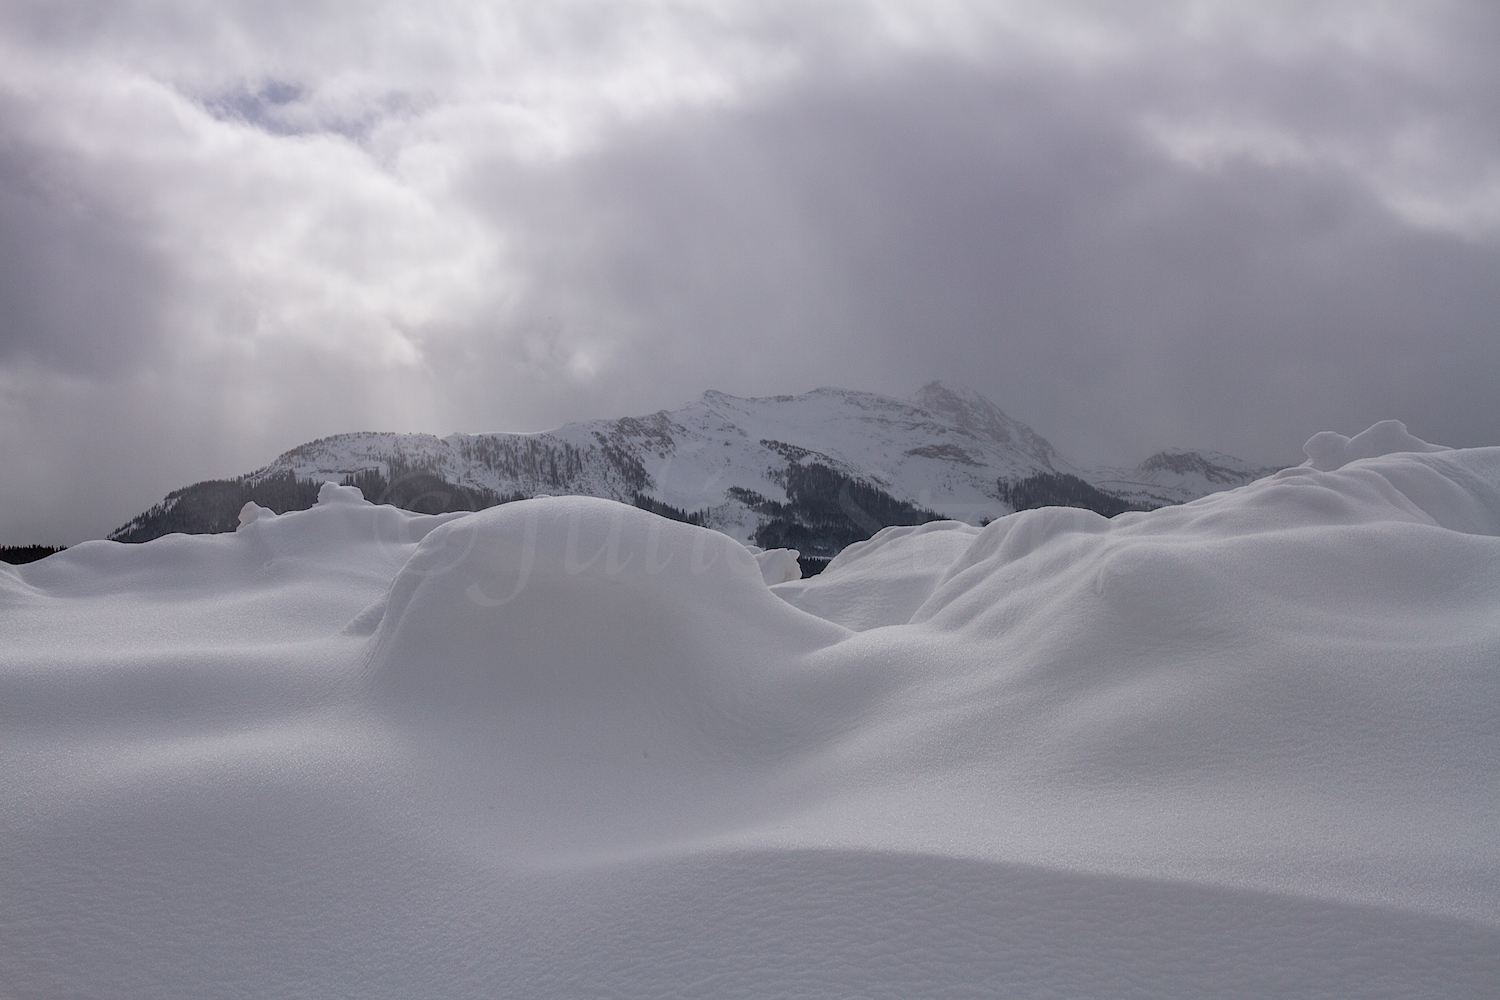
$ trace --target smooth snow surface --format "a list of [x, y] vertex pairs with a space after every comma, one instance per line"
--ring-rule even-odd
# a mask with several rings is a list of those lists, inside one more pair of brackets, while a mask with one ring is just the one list
[[81, 545], [0, 577], [0, 997], [229, 997], [1495, 997], [1500, 970], [1500, 448], [1440, 452], [1380, 424], [1354, 439], [1314, 438], [1309, 464], [1190, 504], [1112, 518], [1056, 507], [1006, 516], [982, 529], [950, 522], [887, 530], [842, 554], [818, 577], [766, 585], [774, 562], [724, 535], [597, 498], [546, 498], [437, 518], [365, 503], [356, 490], [328, 485], [312, 510], [277, 516], [250, 510], [235, 534]]
[[907, 624], [954, 561], [965, 553], [981, 530], [958, 521], [934, 521], [923, 525], [888, 527], [871, 539], [850, 545], [831, 561], [823, 573], [806, 581], [788, 582], [776, 587], [777, 594], [793, 605], [825, 619], [859, 631], [883, 625]]

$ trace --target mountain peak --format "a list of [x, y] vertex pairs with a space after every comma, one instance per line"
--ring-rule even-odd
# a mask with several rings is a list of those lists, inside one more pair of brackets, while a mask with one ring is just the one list
[[1157, 473], [1175, 474], [1179, 476], [1196, 475], [1211, 483], [1240, 483], [1275, 470], [1259, 469], [1236, 458], [1218, 453], [1179, 448], [1166, 450], [1152, 455], [1137, 466], [1137, 472], [1146, 475]]
[[913, 402], [922, 407], [930, 409], [936, 406], [952, 405], [956, 403], [975, 407], [997, 409], [982, 393], [965, 383], [941, 380], [933, 380], [924, 385], [912, 398]]
[[935, 380], [924, 385], [912, 398], [912, 402], [922, 409], [946, 419], [968, 434], [1016, 448], [1050, 468], [1056, 455], [1055, 449], [1047, 441], [1026, 425], [1010, 417], [974, 388], [960, 383]]

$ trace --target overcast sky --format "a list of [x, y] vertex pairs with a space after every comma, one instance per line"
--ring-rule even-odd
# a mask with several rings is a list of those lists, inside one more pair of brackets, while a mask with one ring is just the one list
[[6, 0], [0, 17], [0, 543], [70, 543], [104, 534], [182, 484], [250, 471], [306, 439], [349, 430], [543, 430], [571, 420], [674, 409], [710, 387], [738, 395], [793, 393], [828, 384], [907, 396], [932, 377], [966, 381], [1082, 463], [1133, 463], [1166, 446], [1213, 447], [1258, 462], [1293, 462], [1314, 431], [1351, 433], [1391, 416], [1427, 440], [1459, 446], [1500, 444], [1500, 4], [1425, 2], [1166, 3], [548, 0], [500, 2]]

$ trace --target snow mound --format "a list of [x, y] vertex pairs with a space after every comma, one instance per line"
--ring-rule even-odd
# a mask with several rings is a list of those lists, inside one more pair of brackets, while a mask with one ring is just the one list
[[1490, 997], [1500, 976], [1500, 752], [1500, 449], [1416, 449], [1396, 428], [1346, 441], [1309, 464], [1181, 506], [1114, 517], [1054, 507], [1006, 516], [982, 529], [949, 521], [887, 530], [846, 550], [818, 578], [766, 584], [792, 553], [756, 553], [726, 536], [610, 501], [573, 497], [513, 502], [474, 514], [411, 515], [331, 485], [312, 510], [251, 518], [232, 534], [84, 545], [0, 575], [0, 988], [9, 996], [653, 996]]
[[238, 524], [240, 528], [253, 523], [261, 517], [275, 517], [275, 513], [269, 509], [261, 506], [253, 501], [247, 501], [243, 506], [238, 516]]
[[[444, 766], [476, 774], [476, 784], [504, 792], [530, 828], [546, 828], [550, 843], [571, 837], [589, 840], [671, 814], [685, 825], [711, 809], [730, 780], [753, 785], [850, 728], [881, 672], [813, 665], [816, 654], [847, 636], [845, 629], [793, 609], [768, 591], [755, 555], [722, 533], [668, 520], [628, 505], [593, 498], [571, 497], [506, 503], [432, 530], [394, 580], [375, 635], [368, 674], [370, 689], [388, 715], [419, 734], [438, 731], [461, 747], [462, 763]], [[573, 790], [559, 802], [557, 788]]]
[[358, 487], [340, 485], [330, 481], [323, 483], [319, 490], [317, 501], [318, 505], [329, 506], [341, 504], [369, 504]]
[[[1500, 691], [1500, 448], [1458, 453], [1392, 454], [1326, 473], [1303, 467], [1186, 505], [1106, 519], [1089, 512], [1052, 508], [1013, 514], [981, 530], [911, 617], [912, 626], [961, 643], [957, 661], [1005, 663], [1004, 681], [965, 705], [966, 722], [946, 732], [957, 747], [964, 729], [1029, 735], [995, 764], [1086, 788], [1196, 789], [1201, 801], [1222, 813], [1229, 788], [1297, 789], [1305, 832], [1339, 814], [1341, 798], [1445, 799], [1448, 828], [1424, 833], [1460, 853], [1478, 851], [1491, 837], [1451, 818], [1467, 809], [1478, 778], [1489, 711]], [[1425, 825], [1392, 815], [1378, 821], [1367, 815], [1340, 819], [1387, 849]]]
[[420, 515], [392, 507], [339, 501], [279, 516], [262, 507], [243, 513], [236, 532], [210, 535], [168, 535], [143, 544], [88, 540], [50, 558], [19, 568], [18, 579], [42, 601], [32, 615], [8, 625], [10, 650], [93, 649], [105, 656], [122, 648], [157, 649], [202, 643], [213, 645], [249, 638], [293, 640], [335, 631], [382, 594], [428, 531], [462, 514]]
[[1304, 452], [1308, 457], [1307, 465], [1319, 471], [1334, 471], [1353, 461], [1403, 452], [1427, 453], [1450, 450], [1442, 446], [1432, 445], [1408, 433], [1404, 423], [1398, 420], [1387, 420], [1379, 422], [1352, 438], [1330, 431], [1323, 431], [1310, 438], [1304, 446]]
[[761, 570], [763, 579], [768, 586], [800, 579], [802, 574], [799, 561], [800, 551], [793, 549], [783, 549], [767, 550], [748, 542], [743, 545], [754, 557]]
[[794, 549], [777, 549], [753, 553], [761, 571], [763, 580], [768, 586], [798, 580], [803, 576], [798, 560], [800, 553]]
[[800, 609], [857, 631], [888, 625], [905, 624], [931, 593], [950, 565], [968, 549], [979, 529], [957, 521], [936, 521], [918, 526], [887, 527], [868, 540], [848, 546], [818, 575], [808, 580], [784, 583], [774, 589], [778, 596]]

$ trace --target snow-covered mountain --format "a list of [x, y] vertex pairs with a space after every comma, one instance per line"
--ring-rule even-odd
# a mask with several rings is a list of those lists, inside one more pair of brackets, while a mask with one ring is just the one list
[[[360, 432], [324, 438], [288, 451], [266, 467], [236, 481], [238, 493], [226, 492], [222, 521], [238, 510], [237, 496], [273, 486], [297, 494], [285, 506], [309, 506], [316, 483], [331, 481], [361, 484], [372, 500], [445, 509], [478, 507], [508, 499], [551, 494], [587, 495], [652, 506], [717, 528], [741, 540], [786, 544], [827, 555], [889, 523], [915, 523], [938, 516], [977, 524], [1010, 512], [1018, 503], [1004, 485], [1034, 481], [1027, 497], [1054, 503], [1059, 484], [1089, 485], [1137, 508], [1177, 503], [1248, 482], [1268, 472], [1216, 453], [1162, 452], [1133, 470], [1086, 471], [1063, 460], [1047, 440], [969, 387], [933, 381], [908, 400], [826, 387], [802, 395], [747, 399], [712, 391], [680, 409], [639, 417], [571, 423], [550, 432], [433, 435]], [[181, 491], [110, 536], [124, 541], [157, 535], [187, 491]], [[227, 523], [202, 530], [229, 530]]]
[[1273, 468], [1257, 467], [1232, 456], [1215, 451], [1199, 451], [1172, 449], [1154, 454], [1133, 469], [1099, 469], [1087, 477], [1098, 488], [1117, 495], [1138, 506], [1152, 508], [1175, 504], [1245, 484], [1277, 471]]

